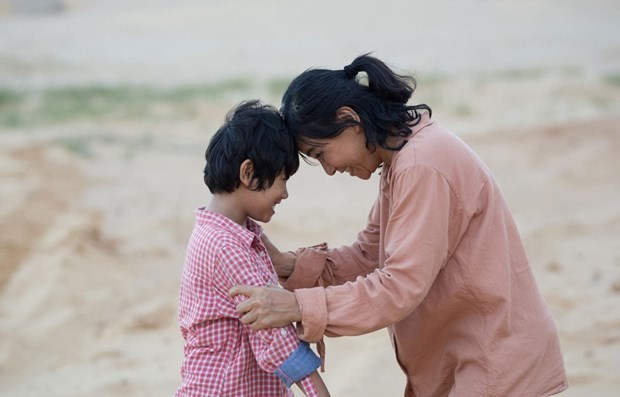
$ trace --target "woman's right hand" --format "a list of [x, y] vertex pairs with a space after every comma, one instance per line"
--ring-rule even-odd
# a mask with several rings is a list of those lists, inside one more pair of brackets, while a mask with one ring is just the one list
[[244, 285], [238, 285], [231, 288], [228, 295], [232, 298], [238, 295], [243, 295], [248, 298], [237, 305], [237, 311], [243, 314], [240, 321], [255, 330], [285, 326], [294, 322], [301, 321], [301, 309], [293, 292], [288, 291], [280, 287], [274, 286], [264, 287]]

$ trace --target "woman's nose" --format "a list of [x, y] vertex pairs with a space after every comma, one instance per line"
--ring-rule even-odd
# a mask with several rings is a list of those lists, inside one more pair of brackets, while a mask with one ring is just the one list
[[335, 174], [336, 169], [322, 161], [320, 161], [321, 164], [324, 170], [327, 174], [331, 176]]

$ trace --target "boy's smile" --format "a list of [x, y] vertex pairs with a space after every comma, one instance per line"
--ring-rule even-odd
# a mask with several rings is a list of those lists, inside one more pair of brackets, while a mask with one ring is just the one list
[[245, 204], [247, 216], [257, 221], [265, 223], [269, 222], [275, 213], [276, 212], [275, 207], [288, 197], [288, 193], [286, 185], [287, 180], [282, 172], [276, 178], [272, 186], [264, 190], [258, 191], [254, 191], [248, 190], [246, 200], [244, 200]]

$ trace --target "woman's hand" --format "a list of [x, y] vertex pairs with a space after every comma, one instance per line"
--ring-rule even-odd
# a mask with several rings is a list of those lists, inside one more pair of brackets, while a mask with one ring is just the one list
[[237, 305], [237, 312], [247, 313], [240, 318], [241, 322], [248, 325], [254, 330], [258, 330], [268, 328], [282, 327], [297, 321], [301, 321], [301, 310], [294, 293], [278, 287], [259, 287], [243, 285], [234, 286], [229, 292], [229, 296], [234, 297], [241, 294], [249, 298]]
[[274, 255], [269, 254], [275, 269], [278, 276], [286, 279], [292, 274], [294, 269], [297, 256], [292, 252], [280, 252]]
[[262, 234], [261, 238], [267, 250], [276, 271], [279, 277], [288, 278], [292, 273], [294, 269], [295, 265], [296, 255], [292, 252], [281, 252], [269, 239], [266, 234]]

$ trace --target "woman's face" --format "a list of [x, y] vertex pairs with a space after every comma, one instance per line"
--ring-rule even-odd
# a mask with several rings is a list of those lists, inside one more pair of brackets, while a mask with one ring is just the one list
[[382, 162], [382, 160], [379, 155], [379, 150], [372, 152], [365, 146], [366, 139], [361, 127], [357, 126], [347, 127], [341, 134], [333, 138], [323, 139], [315, 139], [305, 138], [306, 142], [298, 142], [298, 149], [309, 157], [317, 160], [321, 165], [326, 173], [331, 176], [338, 172], [342, 173], [346, 171], [350, 175], [366, 180], [370, 178]]

